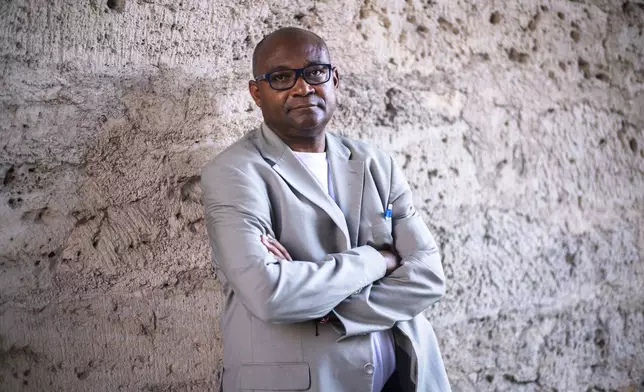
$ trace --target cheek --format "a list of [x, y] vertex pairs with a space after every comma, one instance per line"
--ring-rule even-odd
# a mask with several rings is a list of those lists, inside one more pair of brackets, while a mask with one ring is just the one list
[[335, 90], [332, 84], [328, 83], [323, 85], [317, 86], [316, 93], [316, 94], [324, 99], [327, 103], [336, 101], [335, 100]]
[[273, 90], [266, 82], [266, 86], [261, 86], [259, 90], [260, 94], [260, 99], [263, 107], [268, 108], [275, 108], [283, 105], [283, 101], [286, 95], [279, 91]]
[[274, 92], [265, 96], [265, 107], [270, 108], [275, 111], [281, 111], [285, 104], [288, 94]]
[[336, 100], [335, 92], [332, 86], [331, 88], [327, 88], [320, 91], [319, 91], [318, 95], [323, 99], [327, 107], [331, 107], [335, 104]]

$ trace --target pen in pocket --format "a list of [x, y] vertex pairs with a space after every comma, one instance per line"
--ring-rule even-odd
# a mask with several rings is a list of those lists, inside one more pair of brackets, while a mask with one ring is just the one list
[[385, 212], [385, 214], [384, 216], [386, 220], [390, 220], [392, 216], [392, 214], [393, 204], [388, 204], [388, 206]]

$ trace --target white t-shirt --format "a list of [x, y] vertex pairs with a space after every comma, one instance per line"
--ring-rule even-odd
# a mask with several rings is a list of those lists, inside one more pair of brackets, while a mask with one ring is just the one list
[[[376, 332], [370, 334], [373, 356], [373, 364], [374, 368], [373, 379], [373, 387], [372, 392], [380, 392], [389, 378], [394, 372], [396, 367], [395, 358], [395, 343], [391, 330]], [[320, 153], [294, 152], [296, 156], [316, 179], [322, 188], [334, 199], [333, 189], [329, 172], [329, 167], [326, 152]]]
[[321, 187], [330, 195], [332, 194], [330, 179], [328, 173], [328, 163], [325, 151], [321, 153], [298, 152], [293, 151], [297, 157], [317, 180]]

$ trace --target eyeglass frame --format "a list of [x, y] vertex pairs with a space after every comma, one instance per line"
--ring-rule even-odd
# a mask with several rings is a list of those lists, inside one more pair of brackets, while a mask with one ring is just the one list
[[[331, 78], [333, 71], [333, 66], [329, 63], [318, 63], [314, 64], [310, 64], [305, 67], [296, 69], [286, 68], [280, 69], [261, 75], [255, 76], [254, 82], [256, 82], [264, 80], [268, 82], [269, 86], [274, 90], [279, 91], [285, 91], [290, 89], [294, 87], [297, 83], [298, 78], [301, 77], [308, 84], [313, 86], [316, 85], [320, 85], [328, 82]], [[293, 85], [287, 88], [279, 89], [273, 87], [271, 83], [269, 78], [271, 74], [285, 71], [295, 71], [295, 76], [294, 80]], [[306, 78], [303, 73], [304, 69], [314, 66], [325, 66], [328, 70], [328, 78], [324, 82], [316, 83], [310, 83]]]

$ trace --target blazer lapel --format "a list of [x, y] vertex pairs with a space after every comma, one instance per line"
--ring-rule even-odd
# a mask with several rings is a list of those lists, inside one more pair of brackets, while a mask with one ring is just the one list
[[258, 133], [258, 146], [263, 156], [271, 162], [273, 168], [287, 183], [329, 215], [333, 221], [341, 230], [344, 234], [346, 240], [346, 244], [342, 244], [346, 249], [350, 249], [351, 241], [349, 235], [349, 230], [343, 212], [329, 196], [319, 185], [316, 180], [303, 165], [288, 146], [266, 125], [262, 124], [261, 130]]
[[351, 247], [357, 247], [360, 215], [361, 211], [364, 176], [364, 161], [356, 160], [350, 160], [351, 154], [350, 150], [339, 141], [334, 135], [327, 133], [326, 141], [327, 151], [327, 156], [329, 160], [331, 179], [334, 190], [336, 202], [342, 211], [348, 227]]

